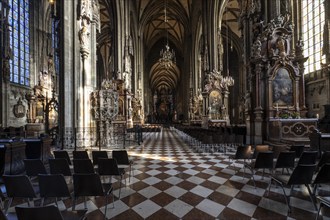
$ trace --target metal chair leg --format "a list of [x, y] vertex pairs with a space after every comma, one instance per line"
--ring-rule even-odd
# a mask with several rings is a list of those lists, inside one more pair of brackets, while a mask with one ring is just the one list
[[314, 200], [314, 197], [313, 197], [310, 189], [308, 184], [305, 184], [306, 188], [307, 187], [309, 194], [309, 196], [315, 209], [316, 211], [317, 209], [317, 208], [316, 204]]
[[320, 205], [317, 213], [316, 220], [318, 220], [320, 213], [321, 210], [323, 205], [323, 202], [320, 202]]

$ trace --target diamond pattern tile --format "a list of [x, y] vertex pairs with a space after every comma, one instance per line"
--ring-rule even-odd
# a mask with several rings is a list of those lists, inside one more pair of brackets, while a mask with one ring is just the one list
[[[114, 206], [109, 202], [106, 219], [147, 219], [164, 220], [182, 219], [187, 220], [196, 219], [200, 220], [215, 219], [316, 219], [316, 213], [309, 198], [305, 187], [295, 187], [290, 198], [290, 204], [293, 212], [288, 213], [285, 198], [281, 188], [273, 186], [268, 194], [269, 173], [262, 177], [260, 171], [255, 175], [256, 187], [254, 187], [250, 170], [243, 170], [243, 161], [229, 160], [228, 154], [218, 153], [197, 153], [185, 143], [181, 137], [179, 132], [172, 128], [163, 128], [160, 133], [145, 133], [143, 144], [127, 146], [129, 156], [134, 162], [134, 174], [128, 181], [128, 174], [121, 190], [121, 198], [118, 198], [118, 179], [113, 180], [115, 189]], [[88, 208], [87, 219], [104, 219], [105, 198], [90, 197], [87, 202]], [[330, 186], [324, 183], [320, 188], [319, 194], [330, 195]], [[60, 206], [61, 210], [71, 205], [70, 199], [64, 199]], [[83, 200], [79, 198], [77, 208], [83, 208]], [[13, 202], [13, 206], [22, 203], [21, 199]], [[290, 188], [285, 188], [286, 193], [290, 193]], [[111, 149], [105, 149], [111, 155]], [[35, 201], [36, 204], [40, 203], [40, 199]], [[14, 207], [10, 207], [10, 211], [14, 211]]]

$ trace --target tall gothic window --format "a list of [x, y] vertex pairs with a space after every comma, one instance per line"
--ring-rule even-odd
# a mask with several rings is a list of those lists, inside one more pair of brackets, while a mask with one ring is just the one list
[[309, 73], [321, 69], [321, 62], [325, 63], [325, 56], [322, 56], [323, 39], [323, 30], [325, 19], [324, 7], [323, 2], [325, 0], [303, 0], [302, 3], [303, 28], [304, 51], [304, 55], [310, 57], [305, 63], [305, 73]]
[[10, 27], [10, 47], [12, 51], [12, 58], [10, 61], [10, 81], [21, 85], [30, 86], [30, 80], [29, 45], [29, 0], [9, 0], [9, 4], [10, 8], [8, 19]]
[[54, 49], [54, 63], [55, 73], [58, 74], [59, 74], [60, 69], [59, 69], [60, 67], [58, 51], [59, 45], [58, 29], [60, 24], [59, 25], [59, 20], [54, 18], [54, 21], [52, 23], [52, 46]]

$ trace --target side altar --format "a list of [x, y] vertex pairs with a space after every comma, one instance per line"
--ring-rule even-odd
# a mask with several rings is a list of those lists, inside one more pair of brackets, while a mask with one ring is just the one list
[[268, 138], [269, 142], [274, 143], [282, 143], [290, 145], [310, 145], [309, 135], [317, 128], [317, 124], [318, 120], [317, 118], [290, 118], [286, 119], [282, 118], [269, 118], [268, 127], [268, 132], [269, 136]]

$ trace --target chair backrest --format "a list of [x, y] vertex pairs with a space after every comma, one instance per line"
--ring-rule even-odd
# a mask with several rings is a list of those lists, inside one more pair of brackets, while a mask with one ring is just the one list
[[324, 151], [322, 154], [317, 166], [319, 170], [324, 164], [329, 163], [330, 163], [330, 151]]
[[45, 167], [43, 163], [40, 159], [24, 159], [24, 163], [25, 167], [26, 175], [31, 177], [32, 176], [38, 176], [38, 174], [47, 174], [46, 168]]
[[296, 153], [295, 157], [298, 158], [300, 158], [301, 154], [303, 153], [305, 148], [304, 145], [294, 145], [290, 146], [290, 151], [294, 151]]
[[86, 151], [74, 151], [72, 152], [73, 156], [73, 159], [90, 159], [88, 155], [88, 152]]
[[288, 185], [292, 185], [307, 184], [311, 184], [313, 176], [316, 166], [315, 164], [298, 164], [293, 171], [288, 181]]
[[63, 218], [59, 210], [56, 206], [52, 205], [51, 206], [33, 207], [23, 207], [17, 206], [16, 205], [15, 210], [17, 214], [18, 220], [46, 220], [44, 219], [51, 220], [63, 220]]
[[65, 176], [70, 176], [72, 175], [69, 163], [68, 163], [67, 159], [63, 158], [56, 158], [54, 159], [50, 158], [49, 161], [50, 174], [61, 174]]
[[74, 172], [73, 177], [74, 191], [74, 195], [75, 197], [86, 196], [104, 196], [105, 194], [102, 185], [101, 180], [99, 175], [95, 173], [83, 174], [75, 174]]
[[269, 145], [256, 145], [254, 149], [252, 158], [255, 158], [253, 159], [257, 158], [257, 154], [260, 152], [266, 152], [270, 151], [270, 149]]
[[272, 151], [267, 151], [269, 152], [260, 152], [258, 153], [255, 161], [254, 168], [266, 168], [271, 169], [273, 168], [273, 164], [274, 154]]
[[4, 183], [6, 188], [7, 196], [13, 198], [36, 198], [36, 194], [33, 187], [31, 182], [28, 176], [24, 175], [3, 175], [3, 177]]
[[70, 166], [72, 164], [71, 161], [70, 157], [67, 151], [65, 150], [56, 150], [58, 151], [53, 151], [54, 155], [54, 156], [57, 160], [57, 158], [62, 158], [67, 159], [67, 160]]
[[100, 158], [98, 161], [98, 171], [99, 175], [120, 175], [120, 174], [117, 163], [116, 159], [110, 158]]
[[130, 164], [129, 157], [128, 159], [128, 154], [126, 150], [115, 150], [113, 151], [112, 152], [112, 158], [115, 158], [116, 159], [118, 164], [121, 165], [126, 165]]
[[304, 151], [301, 155], [299, 159], [298, 164], [316, 164], [316, 160], [318, 155], [318, 152], [316, 151]]
[[108, 158], [108, 156], [107, 151], [92, 151], [92, 154], [93, 164], [96, 165], [98, 164], [98, 159], [101, 158]]
[[234, 159], [250, 159], [252, 154], [252, 146], [250, 145], [246, 146], [238, 146], [235, 154]]
[[275, 168], [294, 168], [295, 164], [295, 160], [296, 152], [292, 151], [281, 151], [276, 161]]
[[39, 174], [38, 176], [40, 192], [40, 197], [70, 197], [70, 193], [67, 184], [63, 175], [61, 174]]
[[325, 163], [325, 165], [324, 163], [318, 172], [313, 182], [313, 184], [330, 183], [330, 163]]
[[94, 167], [91, 160], [89, 159], [73, 159], [73, 163], [74, 173], [95, 173]]

